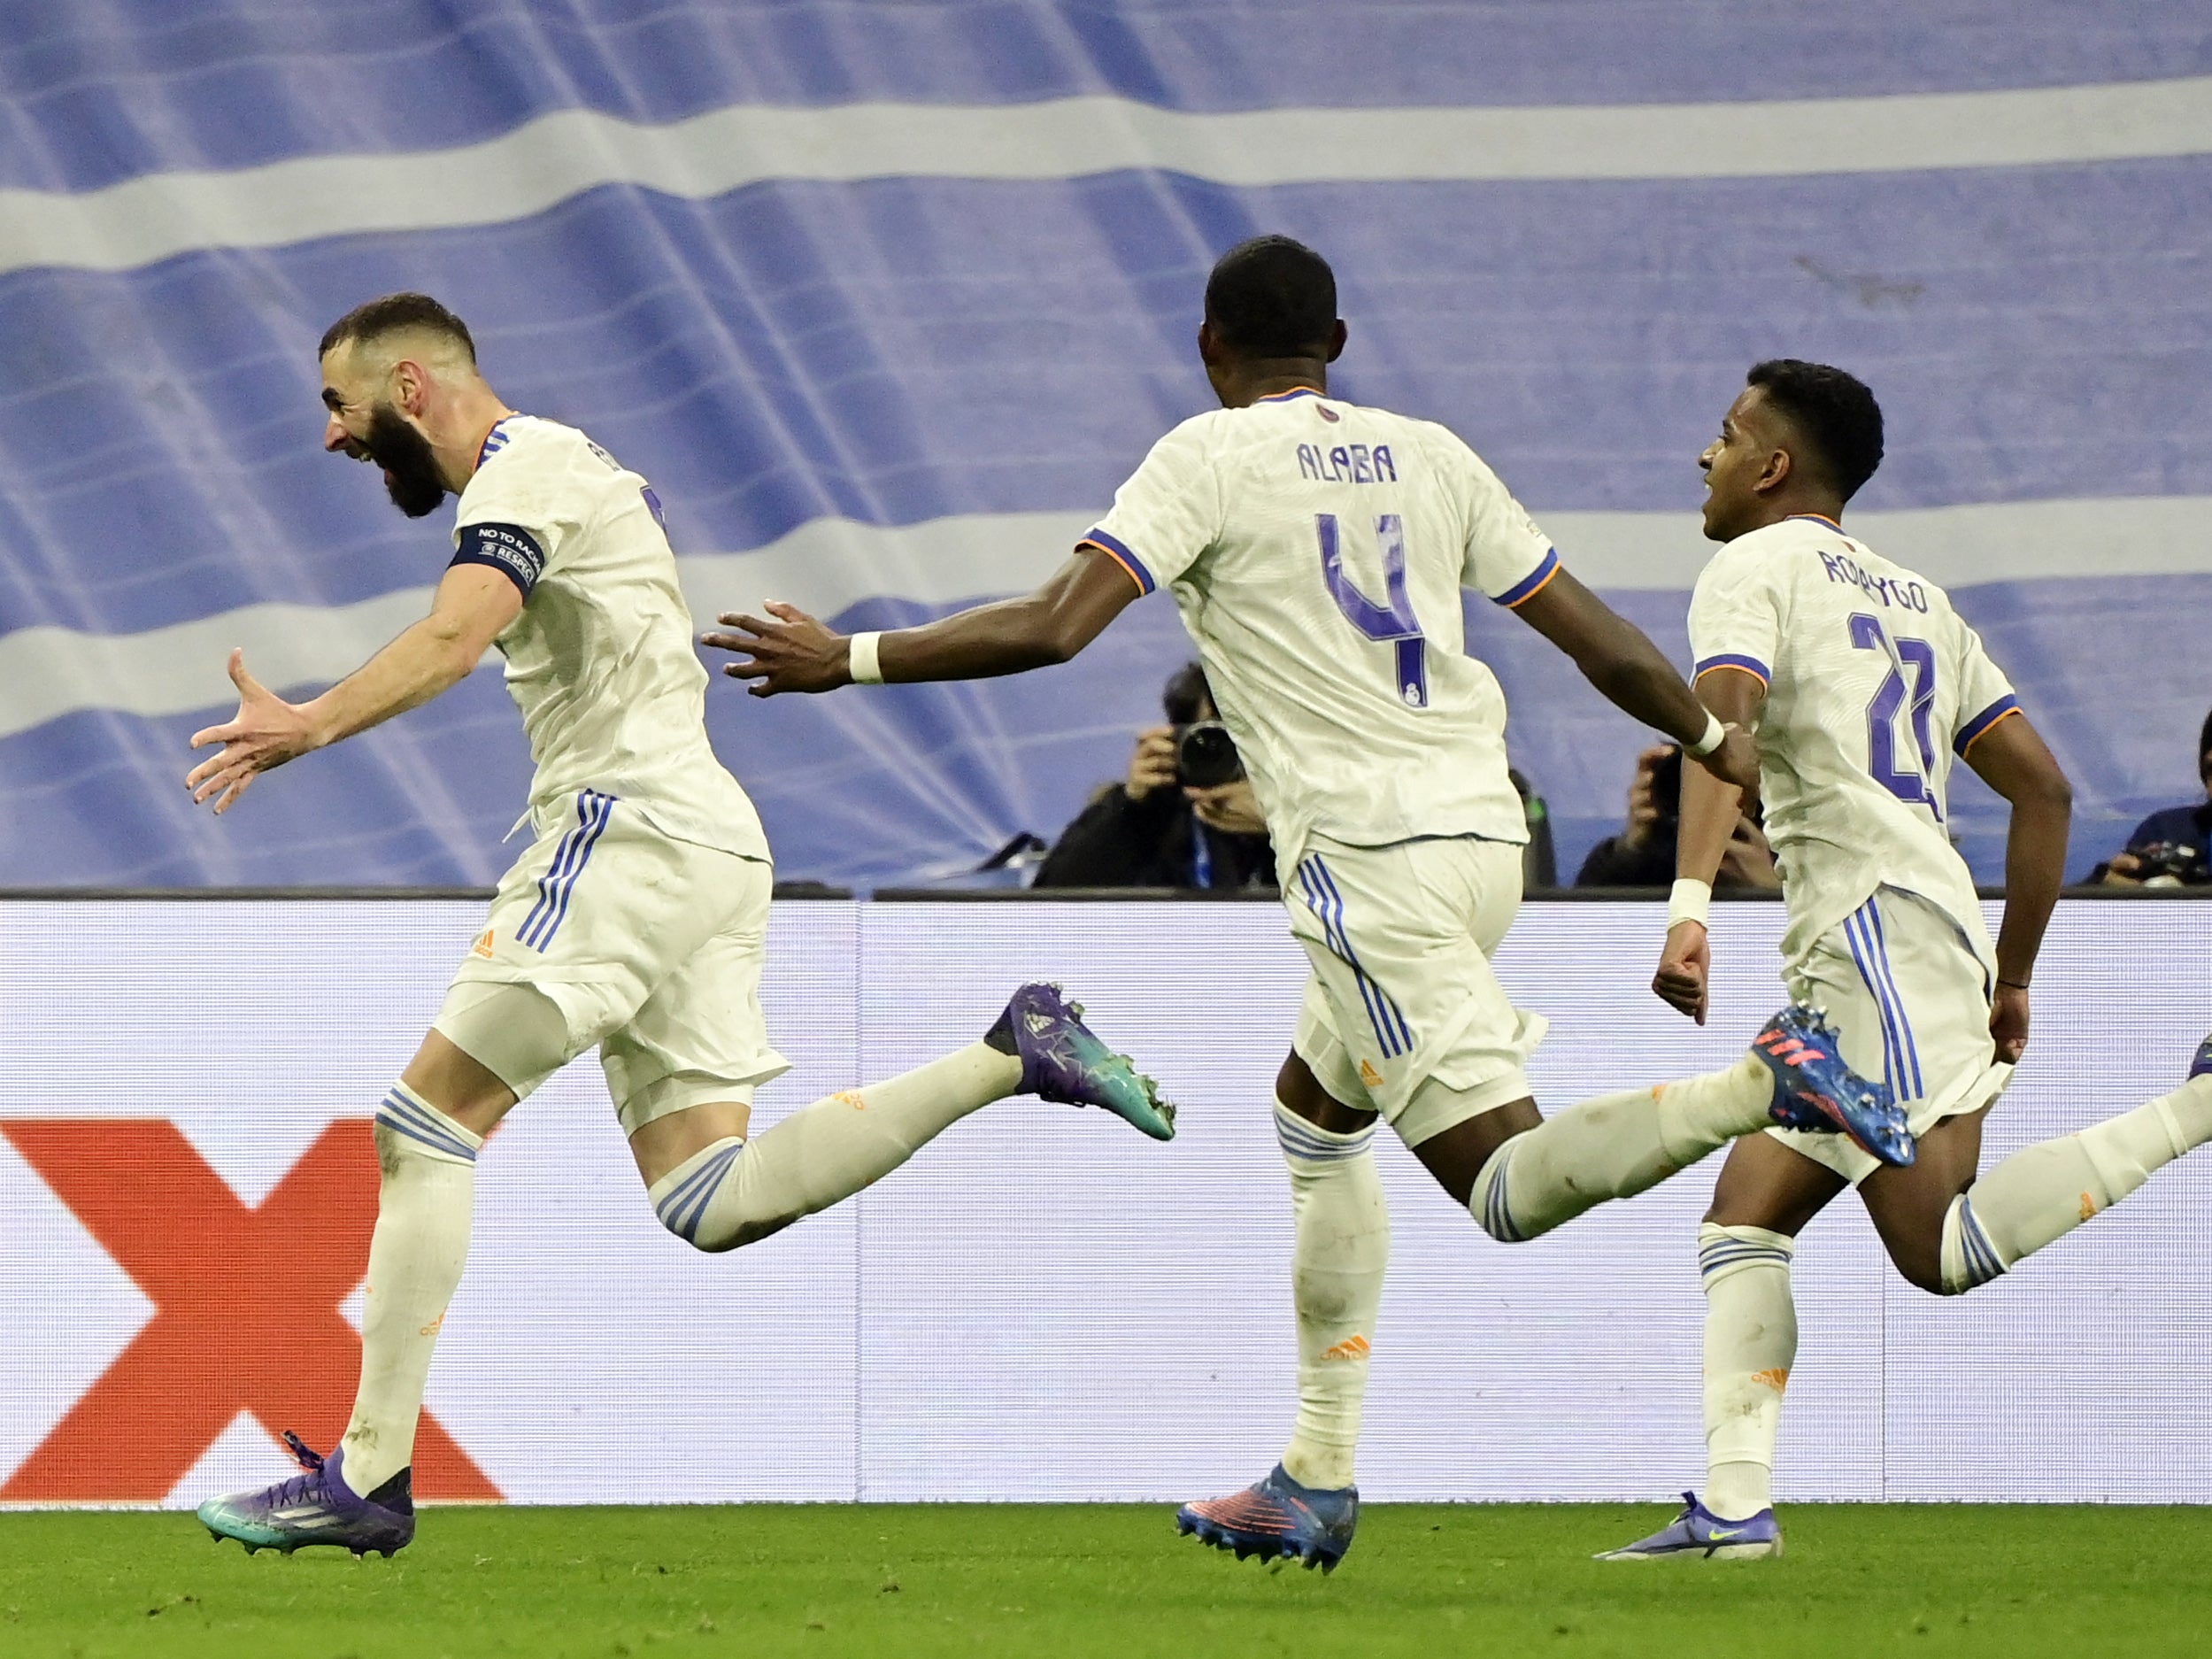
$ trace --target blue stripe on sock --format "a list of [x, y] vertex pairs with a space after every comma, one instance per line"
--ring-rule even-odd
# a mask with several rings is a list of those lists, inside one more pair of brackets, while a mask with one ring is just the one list
[[713, 1197], [733, 1162], [744, 1149], [744, 1142], [723, 1149], [687, 1177], [656, 1205], [656, 1212], [667, 1227], [688, 1242], [695, 1242], [697, 1229]]
[[1510, 1161], [1514, 1154], [1512, 1143], [1508, 1142], [1495, 1156], [1497, 1166], [1491, 1180], [1484, 1193], [1484, 1226], [1493, 1238], [1507, 1242], [1522, 1241], [1522, 1235], [1513, 1220], [1506, 1193]]
[[1322, 1136], [1291, 1115], [1277, 1113], [1276, 1123], [1277, 1138], [1286, 1156], [1310, 1161], [1335, 1161], [1350, 1160], [1368, 1151], [1375, 1135], [1372, 1127], [1347, 1139]]
[[451, 1119], [397, 1087], [388, 1092], [375, 1120], [473, 1163], [479, 1149], [460, 1137]]
[[1962, 1241], [1967, 1259], [1968, 1287], [1974, 1288], [1989, 1282], [2005, 1272], [2006, 1269], [1994, 1246], [1975, 1215], [1969, 1198], [1962, 1196], [1960, 1202], [1960, 1215]]

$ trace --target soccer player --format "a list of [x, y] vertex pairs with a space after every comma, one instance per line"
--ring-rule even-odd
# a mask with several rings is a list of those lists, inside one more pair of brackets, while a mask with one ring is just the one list
[[[1832, 1200], [1855, 1184], [1892, 1262], [1910, 1284], [1953, 1296], [1985, 1284], [2139, 1188], [2154, 1169], [2212, 1138], [2212, 1040], [2200, 1048], [2183, 1087], [2131, 1112], [2015, 1154], [1977, 1179], [1983, 1123], [2026, 1047], [2033, 965], [2062, 879], [2071, 789], [1997, 668], [1939, 587], [1872, 550], [1841, 527], [1842, 509], [1883, 456], [1883, 418], [1869, 389], [1839, 369], [1787, 359], [1756, 365], [1699, 463], [1706, 474], [1705, 535], [1725, 544], [1699, 578], [1689, 614], [1699, 692], [1719, 718], [1757, 733], [1765, 813], [1788, 901], [1784, 976], [1794, 998], [1825, 1007], [1850, 1064], [1881, 1075], [1907, 1110], [1919, 1154], [1910, 1167], [1884, 1167], [1839, 1138], [1774, 1130], [1731, 1147], [1699, 1238], [1707, 1310], [1703, 1366], [1708, 1483], [1669, 1527], [1602, 1559], [1777, 1556], [1783, 1542], [1769, 1493], [1775, 1440], [1798, 1336], [1789, 1276], [1796, 1235]], [[1739, 808], [1734, 784], [1685, 772], [1676, 886], [1655, 992], [1703, 1024], [1710, 967], [1704, 906]], [[2010, 803], [2005, 908], [1992, 948], [1968, 869], [1946, 837], [1946, 784], [1954, 752]]]
[[1023, 985], [984, 1038], [911, 1073], [812, 1103], [748, 1140], [753, 1091], [789, 1068], [769, 1042], [757, 994], [772, 884], [770, 853], [751, 800], [711, 751], [703, 720], [706, 681], [652, 489], [576, 429], [509, 409], [480, 376], [468, 329], [433, 298], [398, 293], [366, 303], [334, 324], [320, 343], [326, 449], [380, 466], [394, 505], [415, 518], [459, 496], [454, 553], [427, 616], [321, 697], [289, 705], [257, 683], [234, 652], [229, 670], [243, 698], [235, 721], [197, 733], [192, 745], [222, 745], [187, 778], [195, 799], [227, 811], [263, 772], [374, 725], [448, 690], [497, 646], [536, 763], [528, 817], [536, 837], [507, 874], [426, 1038], [374, 1115], [382, 1188], [366, 1273], [359, 1393], [341, 1445], [324, 1459], [288, 1434], [304, 1471], [265, 1490], [208, 1501], [198, 1513], [212, 1532], [254, 1548], [323, 1543], [389, 1555], [412, 1539], [410, 1462], [431, 1352], [467, 1252], [476, 1156], [495, 1123], [568, 1061], [597, 1044], [616, 1112], [659, 1219], [687, 1245], [721, 1252], [761, 1238], [879, 1180], [963, 1115], [1015, 1092], [1107, 1108], [1159, 1140], [1173, 1135], [1169, 1109], [1123, 1058], [1109, 1054], [1052, 986]]
[[1218, 1547], [1332, 1567], [1351, 1542], [1357, 1510], [1353, 1455], [1387, 1253], [1388, 1221], [1369, 1145], [1379, 1114], [1474, 1219], [1503, 1241], [1533, 1238], [1603, 1200], [1642, 1191], [1734, 1137], [1777, 1121], [1847, 1130], [1891, 1158], [1910, 1155], [1884, 1092], [1850, 1075], [1805, 1011], [1787, 1010], [1740, 1063], [1709, 1076], [1603, 1098], [1542, 1122], [1522, 1069], [1546, 1022], [1514, 1007], [1488, 961], [1518, 907], [1526, 817], [1507, 773], [1504, 699], [1491, 671], [1464, 652], [1462, 589], [1475, 588], [1545, 634], [1618, 706], [1677, 739], [1720, 778], [1751, 783], [1748, 741], [1711, 717], [1656, 648], [1565, 572], [1547, 539], [1477, 456], [1445, 428], [1330, 397], [1326, 373], [1346, 339], [1328, 264], [1295, 241], [1268, 235], [1232, 249], [1210, 274], [1198, 348], [1222, 408], [1190, 419], [1160, 441], [1067, 563], [1037, 592], [902, 631], [842, 637], [790, 606], [770, 605], [771, 619], [729, 615], [705, 643], [750, 656], [727, 667], [761, 693], [1006, 674], [1067, 660], [1139, 596], [1170, 587], [1261, 804], [1276, 845], [1291, 926], [1313, 965], [1291, 1052], [1277, 1076], [1275, 1121], [1293, 1189], [1300, 1398], [1297, 1425], [1280, 1467], [1245, 1493], [1183, 1509], [1178, 1524]]

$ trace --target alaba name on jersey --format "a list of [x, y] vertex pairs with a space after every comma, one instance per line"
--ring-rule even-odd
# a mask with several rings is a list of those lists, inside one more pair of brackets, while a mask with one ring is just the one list
[[1986, 963], [1993, 959], [1969, 869], [1949, 841], [1946, 785], [1954, 756], [2018, 706], [2011, 688], [1940, 588], [1870, 550], [1827, 519], [1791, 518], [1732, 540], [1703, 569], [1692, 598], [1688, 623], [1697, 673], [1732, 667], [1757, 675], [1769, 687], [1757, 729], [1766, 834], [1776, 853], [1791, 914], [1784, 953], [1794, 961], [1884, 884], [1915, 892], [1943, 907]]
[[459, 499], [453, 562], [488, 564], [511, 577], [525, 596], [521, 611], [494, 643], [505, 658], [505, 683], [523, 718], [536, 768], [529, 806], [543, 832], [578, 791], [590, 788], [633, 807], [668, 836], [766, 860], [770, 853], [753, 804], [712, 751], [703, 723], [707, 675], [692, 645], [692, 621], [651, 486], [572, 427], [517, 414], [501, 421], [486, 438], [477, 468]]
[[1480, 459], [1446, 428], [1299, 390], [1189, 419], [1162, 438], [1117, 493], [1112, 511], [1083, 541], [1116, 558], [1145, 592], [1167, 584], [1200, 655], [1215, 705], [1237, 742], [1284, 869], [1296, 863], [1312, 833], [1354, 845], [1382, 845], [1422, 836], [1473, 835], [1520, 845], [1527, 840], [1525, 812], [1507, 773], [1505, 698], [1491, 669], [1465, 653], [1461, 589], [1471, 587], [1509, 606], [1531, 598], [1559, 567], [1549, 541]]

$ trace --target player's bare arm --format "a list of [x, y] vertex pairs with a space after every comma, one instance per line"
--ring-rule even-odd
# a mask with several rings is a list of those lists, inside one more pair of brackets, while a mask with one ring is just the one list
[[[1562, 568], [1543, 588], [1517, 607], [1516, 613], [1568, 655], [1592, 686], [1623, 712], [1683, 743], [1688, 754], [1707, 731], [1707, 710], [1651, 640]], [[1713, 775], [1745, 788], [1757, 787], [1757, 761], [1754, 749], [1740, 729], [1730, 729], [1717, 748], [1696, 760]]]
[[219, 815], [241, 799], [255, 776], [429, 701], [465, 677], [520, 611], [523, 596], [508, 576], [481, 564], [451, 567], [435, 593], [432, 612], [390, 643], [352, 675], [314, 699], [290, 704], [262, 686], [245, 667], [243, 650], [233, 652], [227, 669], [242, 697], [238, 714], [228, 723], [202, 729], [190, 738], [193, 749], [220, 744], [220, 752], [194, 768], [185, 781], [196, 804], [213, 799]]
[[[1683, 769], [1677, 849], [1676, 880], [1699, 883], [1709, 892], [1743, 813], [1744, 791], [1703, 769]], [[1664, 1000], [1702, 1026], [1709, 1010], [1709, 938], [1706, 922], [1692, 916], [1671, 921], [1652, 989]], [[1753, 733], [1767, 687], [1757, 676], [1733, 667], [1718, 667], [1699, 677], [1695, 690], [1706, 706], [1736, 734]]]
[[1967, 764], [2008, 803], [2011, 807], [2007, 851], [2005, 907], [1996, 947], [1998, 976], [1992, 1004], [1991, 1029], [2000, 1059], [2016, 1063], [2025, 1050], [2030, 1023], [2030, 986], [2039, 946], [2062, 885], [2072, 804], [2071, 784], [2026, 715], [2015, 711], [1974, 737], [1963, 753]]
[[[1098, 548], [1085, 546], [1070, 557], [1049, 580], [1029, 595], [969, 608], [927, 625], [883, 634], [877, 641], [879, 677], [889, 683], [995, 677], [1068, 661], [1088, 645], [1142, 591], [1121, 566]], [[796, 607], [771, 601], [767, 618], [730, 613], [719, 618], [726, 631], [703, 635], [703, 644], [740, 656], [722, 670], [732, 677], [756, 682], [748, 688], [753, 696], [831, 691], [853, 683], [850, 640]]]

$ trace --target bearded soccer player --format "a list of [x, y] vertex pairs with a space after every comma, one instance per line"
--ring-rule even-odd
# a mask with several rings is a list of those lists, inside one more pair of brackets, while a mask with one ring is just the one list
[[1619, 707], [1684, 743], [1720, 779], [1751, 782], [1748, 740], [1712, 718], [1656, 648], [1564, 571], [1549, 542], [1479, 458], [1445, 428], [1330, 397], [1326, 373], [1346, 339], [1328, 264], [1291, 239], [1262, 236], [1224, 255], [1208, 281], [1198, 351], [1222, 407], [1184, 422], [1159, 443], [1069, 561], [1037, 592], [909, 629], [844, 638], [786, 605], [767, 619], [732, 616], [706, 643], [751, 657], [727, 668], [761, 693], [1006, 674], [1067, 660], [1138, 597], [1170, 586], [1268, 821], [1291, 923], [1313, 967], [1292, 1048], [1276, 1080], [1275, 1122], [1292, 1184], [1301, 1406], [1282, 1464], [1250, 1490], [1181, 1510], [1181, 1529], [1222, 1547], [1332, 1568], [1351, 1543], [1358, 1511], [1353, 1459], [1388, 1245], [1388, 1221], [1369, 1145], [1379, 1115], [1478, 1223], [1504, 1241], [1534, 1238], [1599, 1202], [1642, 1191], [1733, 1138], [1777, 1121], [1852, 1135], [1891, 1158], [1910, 1154], [1886, 1094], [1848, 1073], [1806, 1010], [1780, 1015], [1758, 1049], [1723, 1072], [1592, 1100], [1544, 1123], [1522, 1069], [1546, 1022], [1514, 1007], [1489, 964], [1519, 901], [1525, 814], [1507, 773], [1504, 700], [1493, 675], [1464, 651], [1461, 590], [1476, 589], [1545, 634]]
[[[1757, 736], [1765, 814], [1789, 906], [1783, 976], [1793, 997], [1826, 1007], [1851, 1065], [1881, 1076], [1906, 1109], [1919, 1154], [1910, 1167], [1887, 1168], [1839, 1139], [1777, 1130], [1732, 1146], [1699, 1238], [1707, 1305], [1703, 1394], [1709, 1463], [1707, 1489], [1663, 1530], [1602, 1559], [1751, 1558], [1782, 1553], [1770, 1487], [1777, 1431], [1798, 1336], [1789, 1276], [1796, 1236], [1831, 1200], [1855, 1184], [1888, 1254], [1905, 1279], [1932, 1294], [1955, 1295], [1984, 1285], [2136, 1190], [2159, 1168], [2212, 1138], [2212, 1040], [2200, 1048], [2180, 1090], [2076, 1134], [2024, 1149], [1977, 1178], [1983, 1123], [2026, 1048], [2034, 961], [2060, 887], [2070, 816], [2070, 786], [1974, 632], [1936, 584], [1884, 557], [1841, 527], [1843, 507], [1882, 459], [1883, 419], [1869, 390], [1838, 368], [1784, 359], [1756, 365], [1705, 454], [1707, 536], [1725, 544], [1699, 578], [1689, 618], [1699, 691], [1708, 708]], [[1733, 784], [1685, 774], [1673, 921], [1653, 988], [1674, 1007], [1704, 1022], [1710, 964], [1704, 907], [1739, 809]], [[2003, 920], [1992, 945], [1969, 871], [1946, 837], [1946, 783], [1954, 753], [2008, 801], [2010, 812]]]
[[427, 617], [323, 696], [292, 706], [259, 686], [233, 653], [239, 715], [192, 740], [222, 747], [187, 778], [195, 799], [227, 811], [263, 772], [374, 725], [448, 690], [497, 646], [536, 765], [528, 816], [536, 838], [507, 874], [425, 1040], [374, 1115], [382, 1184], [365, 1289], [360, 1390], [341, 1445], [324, 1459], [289, 1437], [304, 1471], [265, 1490], [208, 1501], [198, 1512], [210, 1531], [254, 1548], [327, 1544], [390, 1555], [413, 1537], [409, 1463], [434, 1343], [466, 1257], [476, 1156], [492, 1126], [563, 1066], [595, 1045], [640, 1175], [662, 1223], [695, 1248], [721, 1252], [761, 1238], [879, 1180], [964, 1115], [1016, 1092], [1107, 1108], [1159, 1140], [1172, 1137], [1171, 1108], [1046, 985], [1023, 985], [984, 1038], [912, 1073], [810, 1104], [748, 1140], [753, 1091], [788, 1068], [768, 1040], [758, 993], [772, 881], [770, 853], [751, 800], [713, 755], [704, 728], [705, 673], [652, 489], [576, 429], [507, 408], [480, 375], [468, 329], [435, 299], [401, 293], [370, 302], [335, 323], [320, 344], [327, 450], [381, 466], [393, 503], [415, 518], [459, 496], [453, 555]]

